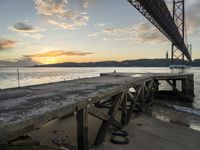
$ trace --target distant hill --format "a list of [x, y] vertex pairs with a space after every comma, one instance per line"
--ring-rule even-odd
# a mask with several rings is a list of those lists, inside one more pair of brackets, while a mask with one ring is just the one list
[[194, 67], [200, 67], [200, 59], [196, 59], [190, 64]]
[[[133, 60], [115, 61], [109, 61], [91, 62], [82, 62], [84, 63], [69, 62], [54, 64], [40, 65], [36, 65], [33, 67], [168, 67], [170, 64], [170, 59], [139, 59], [137, 60]], [[200, 59], [197, 59], [190, 63], [191, 66], [197, 67], [200, 67]], [[178, 61], [177, 64], [181, 64], [181, 61]]]

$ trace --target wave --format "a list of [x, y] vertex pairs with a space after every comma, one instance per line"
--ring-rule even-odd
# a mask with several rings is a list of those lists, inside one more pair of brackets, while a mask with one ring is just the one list
[[175, 109], [176, 110], [189, 113], [192, 114], [199, 115], [200, 117], [200, 110], [199, 110], [192, 108], [180, 106], [175, 105], [173, 106]]

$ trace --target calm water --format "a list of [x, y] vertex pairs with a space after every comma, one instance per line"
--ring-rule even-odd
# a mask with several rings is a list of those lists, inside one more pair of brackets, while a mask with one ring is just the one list
[[[19, 70], [19, 77], [20, 85], [23, 86], [40, 84], [54, 82], [68, 80], [81, 78], [99, 76], [101, 72], [102, 73], [112, 72], [115, 70], [118, 72], [122, 72], [143, 73], [161, 73], [182, 72], [179, 70], [171, 70], [168, 68], [137, 68], [133, 67], [127, 68], [116, 68], [112, 67], [108, 68], [76, 68], [33, 68], [29, 67], [31, 68], [18, 68]], [[186, 107], [180, 107], [176, 109], [181, 109], [182, 111], [191, 113], [196, 114], [200, 116], [200, 68], [191, 68], [183, 71], [186, 73], [194, 73], [195, 81], [194, 79], [195, 89], [195, 100], [193, 104], [193, 108], [191, 109]], [[12, 87], [16, 87], [18, 86], [17, 73], [17, 68], [0, 68], [0, 89], [10, 88]], [[167, 115], [167, 113], [171, 111], [163, 111], [165, 109], [160, 109], [160, 110], [159, 114], [164, 113], [166, 113], [163, 115]], [[200, 122], [198, 121], [197, 126], [198, 126], [198, 130], [200, 130]], [[200, 120], [199, 117], [193, 121]], [[175, 113], [171, 112], [171, 114], [175, 115]], [[197, 128], [196, 126], [192, 128]], [[179, 118], [180, 114], [178, 117]]]
[[[68, 80], [81, 78], [99, 76], [101, 72], [102, 73], [108, 72], [112, 72], [115, 70], [118, 72], [127, 72], [146, 73], [151, 72], [156, 73], [156, 72], [160, 73], [171, 72], [168, 68], [76, 68], [47, 68], [43, 67], [45, 68], [19, 68], [19, 71], [20, 85], [23, 86], [38, 84], [54, 82]], [[0, 68], [0, 88], [4, 89], [5, 88], [17, 87], [18, 86], [17, 75], [17, 68]], [[200, 72], [199, 70], [199, 74], [200, 76]]]
[[[54, 82], [68, 80], [81, 78], [99, 76], [101, 72], [102, 73], [108, 72], [112, 72], [115, 70], [118, 72], [123, 72], [144, 73], [163, 73], [178, 72], [182, 72], [179, 70], [171, 70], [168, 68], [140, 68], [132, 67], [124, 68], [126, 67], [116, 68], [112, 67], [108, 68], [103, 67], [93, 68], [87, 67], [89, 68], [61, 68], [57, 67], [51, 68], [45, 68], [47, 67], [41, 68], [31, 67], [29, 68], [18, 68], [19, 70], [19, 77], [20, 85], [23, 86], [40, 84]], [[10, 88], [19, 86], [18, 85], [18, 81], [17, 68], [0, 68], [0, 89]], [[183, 71], [186, 73], [194, 73], [195, 77], [195, 98], [194, 107], [200, 109], [200, 68], [191, 68]]]

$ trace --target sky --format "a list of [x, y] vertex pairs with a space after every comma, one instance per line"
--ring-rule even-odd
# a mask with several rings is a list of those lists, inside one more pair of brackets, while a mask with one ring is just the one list
[[[27, 66], [37, 64], [47, 64], [67, 62], [88, 62], [114, 60], [118, 61], [125, 60], [147, 58], [164, 58], [167, 50], [170, 52], [171, 47], [171, 43], [126, 0], [0, 0], [0, 66], [9, 66], [20, 65]], [[200, 29], [200, 0], [186, 0], [186, 22], [188, 37], [188, 42], [193, 45], [193, 59], [197, 59], [200, 58], [200, 45], [199, 41]], [[170, 6], [172, 0], [168, 0]]]

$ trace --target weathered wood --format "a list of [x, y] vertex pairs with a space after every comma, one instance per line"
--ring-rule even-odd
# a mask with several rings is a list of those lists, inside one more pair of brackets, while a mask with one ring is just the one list
[[154, 80], [155, 82], [155, 92], [158, 93], [159, 89], [159, 81], [158, 80]]
[[90, 107], [88, 112], [90, 112], [88, 113], [94, 116], [99, 119], [104, 120], [102, 121], [106, 121], [110, 119], [110, 116], [109, 115], [104, 113], [100, 111], [98, 110], [100, 109], [98, 109], [93, 106], [91, 107]]
[[121, 129], [125, 126], [122, 124], [118, 121], [113, 118], [111, 118], [110, 123], [112, 126], [118, 129]]
[[127, 93], [126, 93], [123, 100], [122, 101], [121, 107], [122, 105], [121, 114], [121, 124], [125, 124], [123, 125], [127, 124], [127, 95], [128, 97]]
[[176, 84], [173, 79], [173, 83], [170, 82], [170, 80], [166, 80], [169, 85], [173, 88], [173, 92], [174, 90], [180, 97], [182, 95], [180, 91], [176, 88]]
[[102, 143], [104, 138], [105, 138], [106, 134], [107, 131], [111, 123], [111, 120], [115, 118], [114, 117], [122, 100], [124, 96], [124, 93], [120, 93], [122, 94], [118, 94], [115, 99], [111, 108], [108, 113], [108, 114], [110, 117], [110, 119], [106, 121], [103, 121], [103, 122], [100, 127], [97, 134], [94, 144], [94, 145], [98, 145]]
[[77, 125], [77, 136], [78, 150], [88, 150], [88, 113], [87, 104], [85, 107], [79, 110], [78, 109], [76, 113]]
[[129, 91], [128, 90], [127, 100], [130, 101], [130, 105], [128, 110], [127, 111], [127, 122], [128, 124], [130, 120], [133, 112], [133, 108], [135, 103], [136, 103], [136, 100], [132, 93]]
[[191, 76], [187, 76], [189, 77], [185, 79], [182, 79], [182, 92], [185, 97], [189, 97], [187, 98], [192, 101], [194, 97], [194, 79], [193, 81], [194, 76], [193, 75], [189, 75]]
[[175, 89], [177, 89], [176, 85], [177, 87], [176, 80], [174, 79], [172, 80], [172, 84], [173, 86], [172, 87], [173, 91], [178, 91]]
[[[22, 135], [43, 124], [56, 118], [68, 115], [76, 111], [80, 111], [78, 116], [81, 116], [81, 110], [84, 109], [85, 105], [89, 105], [94, 104], [103, 100], [108, 100], [122, 92], [127, 91], [128, 88], [134, 87], [136, 92], [133, 94], [128, 93], [127, 106], [127, 110], [124, 109], [125, 107], [119, 107], [121, 104], [121, 100], [116, 106], [115, 101], [112, 106], [112, 115], [107, 113], [110, 117], [108, 124], [114, 124], [120, 126], [119, 122], [113, 121], [113, 119], [119, 109], [124, 112], [124, 117], [127, 111], [127, 119], [131, 116], [132, 112], [136, 106], [141, 107], [140, 105], [143, 99], [148, 99], [151, 97], [153, 88], [150, 88], [151, 81], [159, 82], [161, 80], [182, 80], [183, 84], [182, 91], [184, 96], [193, 98], [194, 92], [193, 75], [189, 74], [145, 74], [140, 77], [135, 77], [131, 74], [115, 73], [100, 77], [88, 78], [76, 80], [59, 82], [55, 83], [32, 86], [17, 88], [2, 90], [0, 90], [0, 144], [4, 143], [17, 137]], [[146, 88], [142, 86], [146, 82]], [[126, 105], [123, 101], [123, 106]], [[143, 96], [141, 100], [140, 98]]]
[[109, 110], [112, 104], [113, 101], [110, 97], [104, 100], [102, 100], [94, 104], [96, 107], [101, 108], [109, 108]]
[[92, 106], [88, 109], [88, 113], [93, 116], [103, 121], [109, 121], [107, 120], [111, 119], [111, 125], [115, 127], [120, 129], [121, 128], [123, 127], [121, 124], [112, 118], [107, 114], [106, 114], [103, 112], [102, 112], [98, 109], [93, 106]]
[[148, 94], [146, 94], [148, 98], [149, 96], [149, 101], [153, 101], [154, 99], [154, 91], [155, 93], [154, 89], [156, 89], [152, 86], [154, 86], [154, 81], [152, 80], [149, 84], [147, 88], [146, 84], [144, 87], [147, 93]]
[[130, 100], [134, 102], [134, 104], [137, 100], [137, 98], [135, 98], [133, 94], [129, 91], [127, 93], [127, 98], [130, 97]]

